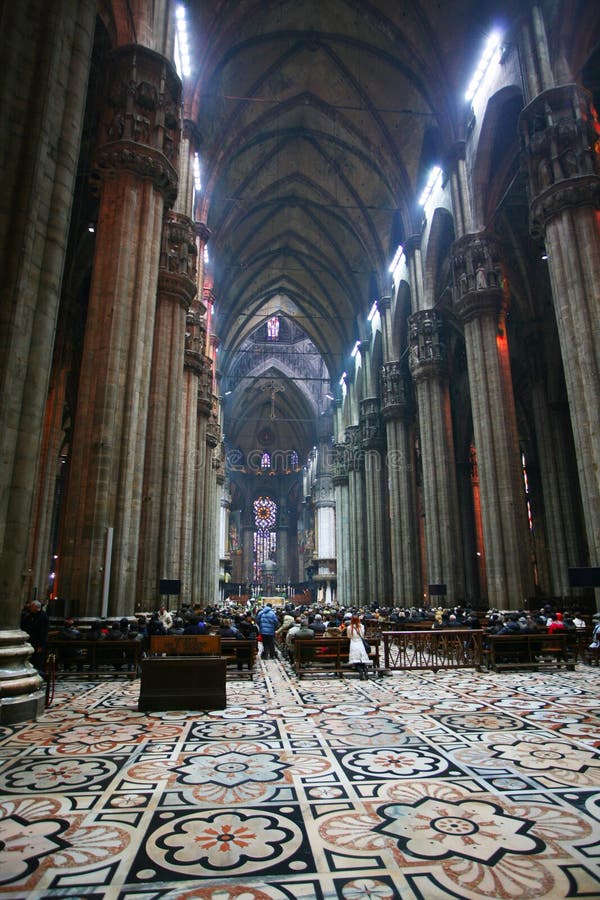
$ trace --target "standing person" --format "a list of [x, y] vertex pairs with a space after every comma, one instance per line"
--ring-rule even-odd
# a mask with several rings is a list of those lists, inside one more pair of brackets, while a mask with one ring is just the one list
[[367, 666], [371, 663], [363, 643], [364, 635], [364, 627], [361, 623], [358, 615], [352, 615], [346, 630], [347, 635], [350, 640], [348, 662], [356, 667], [361, 680], [367, 680]]
[[278, 618], [270, 603], [267, 603], [258, 613], [256, 617], [256, 622], [262, 639], [263, 649], [262, 655], [264, 659], [276, 659], [274, 636], [279, 624]]
[[30, 642], [33, 647], [34, 651], [30, 659], [31, 664], [37, 669], [40, 675], [44, 676], [47, 650], [47, 639], [49, 623], [48, 616], [42, 608], [40, 601], [32, 600], [27, 605], [21, 617], [20, 628], [28, 634]]

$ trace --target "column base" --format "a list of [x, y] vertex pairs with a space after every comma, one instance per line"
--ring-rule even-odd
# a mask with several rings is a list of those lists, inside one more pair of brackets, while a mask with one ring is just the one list
[[44, 710], [45, 694], [42, 677], [27, 661], [33, 652], [33, 648], [28, 642], [28, 635], [19, 629], [1, 629], [0, 634], [0, 723], [10, 725], [36, 719]]

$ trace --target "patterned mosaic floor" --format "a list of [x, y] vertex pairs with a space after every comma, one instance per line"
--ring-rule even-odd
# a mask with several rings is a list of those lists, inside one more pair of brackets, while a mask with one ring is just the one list
[[209, 713], [137, 713], [139, 682], [59, 683], [54, 703], [37, 723], [2, 729], [0, 743], [0, 898], [84, 898], [88, 900], [141, 900], [330, 898], [384, 900], [395, 898], [600, 898], [600, 669], [580, 667], [574, 672], [534, 674], [421, 673], [371, 680], [295, 679], [280, 662], [266, 661], [255, 681], [228, 681], [228, 709]]

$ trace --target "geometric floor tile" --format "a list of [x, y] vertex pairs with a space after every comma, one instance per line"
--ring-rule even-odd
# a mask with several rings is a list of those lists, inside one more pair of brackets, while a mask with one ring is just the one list
[[259, 661], [256, 679], [227, 682], [227, 708], [221, 711], [141, 713], [137, 710], [139, 682], [58, 682], [53, 702], [37, 722], [0, 729], [0, 900], [79, 898], [87, 900], [206, 900], [307, 898], [460, 900], [600, 897], [600, 669], [578, 666], [574, 672], [532, 673], [400, 673], [367, 681], [327, 678], [297, 679], [282, 661]]

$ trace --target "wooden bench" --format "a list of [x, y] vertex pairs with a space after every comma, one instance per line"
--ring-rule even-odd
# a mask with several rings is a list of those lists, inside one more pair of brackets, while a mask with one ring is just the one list
[[[295, 674], [300, 678], [308, 674], [335, 674], [340, 677], [350, 672], [355, 673], [354, 666], [348, 665], [349, 645], [349, 637], [314, 637], [312, 638], [296, 638], [293, 643], [293, 654], [292, 663]], [[369, 657], [373, 665], [373, 670], [378, 673], [380, 669], [379, 650], [379, 640], [370, 640], [371, 646]]]
[[257, 639], [222, 638], [218, 635], [151, 635], [150, 640], [150, 656], [224, 656], [231, 675], [233, 676], [233, 666], [236, 666], [235, 676], [253, 678], [257, 656], [258, 644]]
[[50, 635], [48, 639], [47, 658], [52, 658], [57, 671], [61, 676], [70, 675], [89, 678], [110, 675], [125, 675], [131, 678], [138, 677], [142, 645], [141, 641], [133, 639], [113, 640], [91, 640], [83, 638], [73, 639], [61, 639]]
[[522, 633], [524, 634], [486, 635], [485, 640], [485, 659], [488, 669], [496, 671], [507, 669], [556, 669], [564, 666], [573, 671], [577, 658], [577, 646], [576, 637], [568, 633]]

